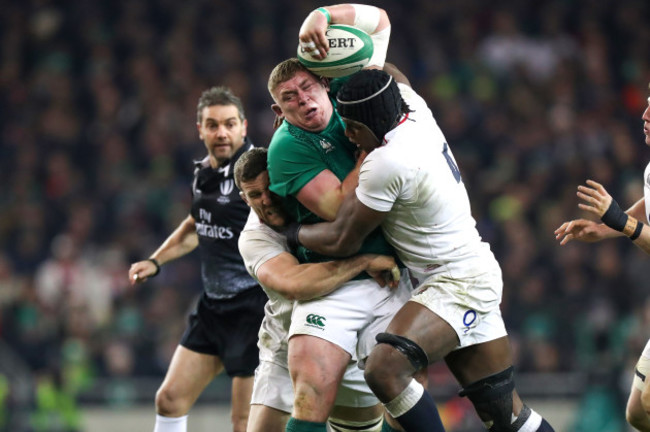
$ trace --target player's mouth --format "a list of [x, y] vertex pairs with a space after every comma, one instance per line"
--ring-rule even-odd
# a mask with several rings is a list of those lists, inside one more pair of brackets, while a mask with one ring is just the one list
[[310, 120], [314, 118], [315, 117], [318, 110], [316, 107], [312, 107], [314, 108], [309, 108], [305, 113], [305, 119]]

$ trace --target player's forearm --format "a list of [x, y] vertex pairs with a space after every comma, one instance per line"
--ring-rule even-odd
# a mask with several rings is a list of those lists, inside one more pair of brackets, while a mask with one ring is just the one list
[[646, 199], [642, 198], [636, 202], [627, 210], [624, 212], [638, 220], [642, 221], [646, 220], [645, 209], [645, 200]]
[[176, 259], [194, 250], [198, 245], [198, 238], [193, 218], [189, 215], [150, 257], [156, 259], [160, 265]]
[[644, 252], [650, 256], [650, 226], [643, 224], [641, 233], [637, 239], [632, 242]]
[[282, 274], [281, 279], [283, 282], [278, 284], [276, 291], [285, 297], [291, 300], [307, 300], [326, 295], [333, 291], [349, 280], [366, 270], [369, 260], [365, 254], [347, 259], [327, 262], [293, 266], [292, 269]]
[[308, 249], [327, 256], [346, 257], [358, 252], [362, 243], [362, 239], [345, 229], [344, 220], [337, 217], [337, 221], [301, 226], [298, 235], [299, 243]]

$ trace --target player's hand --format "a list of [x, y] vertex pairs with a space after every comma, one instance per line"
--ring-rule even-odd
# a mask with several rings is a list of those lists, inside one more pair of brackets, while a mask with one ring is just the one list
[[603, 216], [612, 202], [612, 198], [601, 184], [591, 180], [587, 180], [587, 184], [591, 187], [583, 186], [578, 186], [577, 196], [586, 203], [577, 204], [579, 208], [594, 214], [599, 217]]
[[398, 285], [400, 277], [400, 271], [393, 257], [381, 255], [372, 255], [368, 255], [369, 260], [366, 271], [382, 288], [387, 285], [391, 288], [396, 288]]
[[143, 260], [132, 264], [129, 270], [129, 281], [132, 286], [139, 283], [145, 282], [149, 276], [156, 274], [156, 267], [151, 261], [147, 260]]
[[560, 245], [564, 245], [572, 240], [576, 240], [584, 242], [596, 242], [605, 238], [605, 231], [610, 229], [604, 225], [590, 220], [583, 219], [579, 219], [565, 222], [554, 231], [556, 239], [560, 241]]
[[299, 43], [302, 50], [306, 52], [309, 52], [312, 57], [322, 60], [326, 57], [329, 50], [328, 41], [325, 34], [328, 26], [327, 19], [324, 14], [318, 11], [314, 10], [307, 16], [302, 25], [299, 32]]

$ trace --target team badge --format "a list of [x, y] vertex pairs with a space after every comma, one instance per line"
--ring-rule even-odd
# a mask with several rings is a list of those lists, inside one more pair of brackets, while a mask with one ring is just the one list
[[334, 146], [329, 142], [325, 140], [321, 139], [320, 142], [321, 147], [322, 147], [326, 154], [334, 150]]

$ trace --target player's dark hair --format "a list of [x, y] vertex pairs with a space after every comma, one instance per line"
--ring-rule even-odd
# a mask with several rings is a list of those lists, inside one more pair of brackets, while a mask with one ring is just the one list
[[378, 140], [382, 139], [387, 132], [394, 128], [401, 115], [411, 111], [401, 95], [397, 84], [391, 75], [381, 70], [373, 69], [364, 69], [352, 75], [339, 91], [337, 97], [337, 110], [342, 117], [362, 123], [368, 127], [375, 135]]
[[233, 105], [238, 109], [239, 117], [241, 121], [245, 121], [245, 114], [242, 102], [239, 97], [235, 96], [229, 88], [222, 86], [216, 86], [208, 89], [203, 92], [200, 97], [197, 106], [197, 123], [201, 124], [203, 119], [203, 109], [207, 107], [218, 105], [224, 105], [222, 106]]
[[255, 179], [261, 173], [267, 169], [267, 156], [268, 150], [265, 148], [254, 148], [243, 153], [234, 165], [234, 180], [237, 187], [241, 190], [241, 182], [247, 182]]

